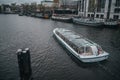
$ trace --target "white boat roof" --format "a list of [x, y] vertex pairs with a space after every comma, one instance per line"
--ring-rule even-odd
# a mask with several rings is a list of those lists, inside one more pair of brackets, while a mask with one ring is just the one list
[[87, 46], [96, 46], [97, 44], [85, 38], [81, 35], [80, 36], [78, 35], [74, 32], [70, 30], [62, 29], [64, 28], [58, 28], [57, 31], [67, 38], [67, 39], [73, 43], [78, 47]]

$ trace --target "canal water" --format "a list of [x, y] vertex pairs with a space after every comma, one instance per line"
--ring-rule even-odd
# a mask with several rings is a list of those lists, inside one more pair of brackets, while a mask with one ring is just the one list
[[[119, 48], [114, 45], [116, 45], [120, 43], [113, 44], [114, 39], [116, 36], [117, 29], [103, 28], [98, 28], [83, 26], [73, 24], [69, 23], [65, 23], [46, 19], [42, 19], [30, 17], [14, 15], [2, 15], [1, 13], [0, 18], [0, 80], [19, 80], [19, 72], [18, 68], [16, 51], [20, 48], [26, 48], [26, 47], [30, 48], [31, 52], [31, 56], [32, 66], [33, 76], [34, 80], [120, 80], [120, 52]], [[108, 60], [100, 62], [88, 64], [85, 64], [80, 62], [58, 43], [58, 42], [53, 36], [53, 32], [52, 32], [54, 28], [64, 28], [72, 30], [78, 33], [83, 35], [87, 38], [97, 43], [102, 46], [104, 50], [111, 54], [110, 55], [108, 59]]]

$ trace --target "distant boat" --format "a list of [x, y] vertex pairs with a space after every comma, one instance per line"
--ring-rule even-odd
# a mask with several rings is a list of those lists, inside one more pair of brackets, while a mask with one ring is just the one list
[[44, 19], [49, 19], [50, 18], [52, 14], [51, 11], [47, 10], [49, 11], [44, 11]]
[[52, 20], [56, 20], [66, 22], [72, 22], [72, 18], [67, 16], [61, 15], [59, 15], [53, 14], [51, 18]]
[[30, 13], [31, 17], [35, 17], [35, 13], [31, 13], [31, 15]]
[[76, 11], [75, 10], [65, 9], [58, 9], [54, 10], [54, 11], [51, 18], [53, 20], [61, 21], [66, 22], [72, 22], [72, 17], [76, 15]]
[[118, 27], [118, 22], [116, 21], [111, 20], [108, 20], [104, 21], [104, 27], [114, 28]]
[[34, 16], [33, 17], [41, 18], [48, 19], [49, 19], [51, 15], [50, 11], [43, 11], [39, 12], [40, 11], [30, 14]]
[[105, 52], [99, 45], [95, 43], [90, 40], [87, 39], [81, 35], [78, 35], [74, 32], [70, 30], [68, 30], [61, 28], [57, 28], [53, 30], [53, 33], [55, 36], [66, 48], [67, 49], [78, 59], [83, 62], [95, 62], [102, 61], [107, 59], [109, 55], [109, 53]]
[[35, 17], [40, 18], [44, 18], [43, 13], [41, 12], [36, 12]]
[[44, 14], [44, 19], [49, 19], [50, 18], [49, 14]]
[[99, 26], [102, 26], [103, 24], [103, 23], [97, 20], [86, 18], [75, 18], [74, 16], [73, 20], [73, 24], [74, 23], [87, 26], [95, 26], [93, 27], [97, 26], [95, 27]]
[[23, 16], [23, 13], [19, 13], [19, 16]]

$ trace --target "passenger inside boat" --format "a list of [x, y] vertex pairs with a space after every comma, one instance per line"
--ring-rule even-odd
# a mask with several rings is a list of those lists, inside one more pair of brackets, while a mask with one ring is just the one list
[[86, 56], [90, 55], [93, 55], [93, 52], [91, 47], [89, 46], [85, 47], [83, 48], [85, 48], [83, 56], [84, 55], [88, 55]]
[[79, 48], [78, 53], [85, 56], [93, 55], [92, 48], [88, 46], [87, 47], [83, 47]]
[[97, 46], [98, 51], [98, 55], [104, 53], [103, 49], [99, 46]]
[[83, 54], [84, 52], [84, 47], [80, 47], [82, 48], [78, 48], [78, 52], [79, 54]]

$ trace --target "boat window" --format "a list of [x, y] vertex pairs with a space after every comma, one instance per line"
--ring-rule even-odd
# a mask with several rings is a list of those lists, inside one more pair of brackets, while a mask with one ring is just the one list
[[92, 51], [91, 47], [86, 47], [86, 53], [91, 52], [92, 52]]
[[57, 30], [56, 33], [57, 34], [59, 35], [59, 32]]
[[84, 53], [84, 47], [82, 47], [78, 49], [78, 53], [80, 54]]
[[89, 55], [93, 55], [92, 48], [88, 46], [84, 48], [84, 52], [86, 53], [83, 54], [88, 56]]
[[75, 11], [71, 10], [67, 10], [65, 9], [61, 10], [63, 9], [59, 10], [54, 10], [54, 13], [57, 14], [76, 14], [78, 12], [74, 10]]

